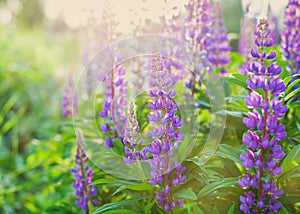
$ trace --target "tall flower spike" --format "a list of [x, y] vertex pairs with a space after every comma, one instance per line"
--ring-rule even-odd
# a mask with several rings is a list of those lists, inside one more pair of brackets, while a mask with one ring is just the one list
[[[269, 37], [270, 33], [267, 20], [261, 19], [255, 32], [255, 47], [250, 52], [253, 61], [247, 65], [247, 70], [251, 76], [247, 81], [247, 85], [252, 92], [246, 97], [245, 102], [249, 108], [254, 110], [248, 113], [248, 117], [243, 118], [243, 123], [249, 128], [248, 132], [243, 136], [243, 142], [247, 147], [247, 151], [240, 156], [244, 166], [248, 171], [238, 182], [243, 189], [250, 189], [250, 191], [246, 192], [240, 198], [241, 204], [240, 209], [245, 213], [274, 213], [281, 209], [282, 204], [276, 200], [283, 194], [276, 183], [276, 177], [283, 171], [279, 165], [280, 161], [283, 157], [284, 153], [278, 141], [286, 137], [285, 126], [280, 123], [280, 118], [287, 112], [287, 107], [283, 105], [283, 101], [279, 100], [278, 95], [285, 90], [285, 86], [278, 76], [281, 72], [281, 67], [277, 66], [276, 62], [272, 62], [267, 67], [268, 61], [276, 60], [276, 51], [267, 52], [266, 47], [272, 47], [272, 41]], [[263, 94], [259, 94], [258, 91], [263, 91]]]
[[97, 206], [98, 204], [98, 200], [96, 199], [97, 193], [96, 185], [91, 185], [94, 173], [93, 168], [86, 164], [88, 161], [85, 151], [86, 146], [84, 142], [81, 140], [81, 146], [79, 141], [77, 138], [76, 142], [76, 146], [77, 146], [76, 150], [75, 159], [76, 166], [73, 168], [71, 170], [76, 181], [72, 183], [72, 185], [75, 190], [75, 194], [78, 199], [75, 204], [83, 210], [86, 211], [88, 210], [88, 205], [89, 201], [94, 205], [92, 206]]
[[[128, 111], [127, 122], [124, 135], [123, 142], [125, 145], [124, 149], [126, 157], [124, 158], [124, 162], [127, 163], [131, 163], [138, 159], [140, 160], [144, 160], [148, 159], [146, 147], [140, 145], [144, 144], [143, 143], [143, 139], [138, 140], [138, 135], [139, 127], [137, 118], [136, 113], [136, 108], [133, 97], [130, 102], [128, 107]], [[143, 147], [140, 149], [139, 151], [139, 147]]]
[[126, 99], [127, 87], [127, 82], [124, 81], [125, 69], [122, 68], [121, 65], [118, 65], [106, 76], [102, 80], [106, 85], [105, 100], [103, 103], [103, 110], [99, 112], [99, 117], [106, 119], [101, 121], [101, 128], [102, 132], [106, 135], [104, 142], [108, 148], [113, 148], [113, 142], [116, 137], [124, 137], [124, 130], [126, 122], [126, 116], [125, 111], [127, 103]]
[[74, 90], [74, 82], [71, 76], [69, 76], [63, 90], [62, 101], [62, 106], [63, 114], [64, 118], [68, 118], [72, 116], [72, 114], [76, 114], [78, 110], [78, 106], [77, 101], [78, 103], [77, 96], [77, 95]]
[[[105, 100], [103, 103], [103, 109], [99, 112], [99, 116], [102, 118], [101, 123], [101, 129], [104, 134], [105, 138], [104, 142], [107, 148], [113, 148], [113, 143], [115, 138], [122, 138], [124, 134], [124, 129], [126, 121], [126, 114], [125, 114], [127, 102], [126, 100], [127, 88], [127, 82], [124, 81], [124, 77], [127, 71], [120, 65], [114, 65], [114, 66], [110, 72], [105, 76], [101, 76], [100, 79], [106, 86], [105, 96]], [[118, 23], [115, 18], [116, 15], [113, 9], [114, 9], [109, 3], [109, 1], [106, 1], [104, 6], [103, 17], [103, 26], [105, 38], [107, 43], [112, 43], [121, 33], [117, 31]], [[113, 60], [116, 61], [116, 59]]]
[[[213, 21], [212, 13], [213, 11], [209, 0], [189, 0], [188, 4], [184, 5], [187, 11], [187, 17], [185, 20], [185, 40], [192, 48], [192, 54], [199, 53], [203, 54], [207, 56], [208, 54], [209, 47], [211, 43], [212, 28], [211, 28]], [[193, 70], [193, 76], [190, 80], [186, 85], [187, 87], [191, 89], [193, 95], [195, 93], [196, 89], [197, 80], [200, 75], [197, 69], [198, 61], [197, 57], [194, 57], [192, 66]]]
[[[213, 5], [214, 10], [213, 8], [214, 13], [213, 20], [211, 40], [211, 44], [208, 49], [208, 58], [209, 62], [210, 62], [218, 68], [221, 68], [226, 65], [230, 61], [230, 57], [228, 55], [231, 50], [231, 46], [230, 46], [228, 37], [227, 36], [227, 30], [225, 26], [224, 21], [222, 10], [222, 6], [221, 1], [215, 1]], [[226, 69], [222, 69], [219, 73], [224, 74], [228, 72]]]
[[152, 88], [149, 93], [151, 100], [148, 105], [152, 111], [147, 115], [151, 125], [150, 134], [153, 140], [150, 146], [148, 146], [147, 151], [151, 154], [152, 158], [149, 162], [152, 169], [150, 183], [153, 185], [159, 185], [160, 189], [155, 194], [155, 196], [159, 205], [164, 207], [166, 211], [168, 211], [179, 206], [183, 206], [183, 203], [177, 198], [175, 198], [172, 192], [172, 187], [184, 182], [186, 178], [183, 174], [185, 167], [178, 163], [174, 157], [174, 151], [178, 146], [185, 136], [180, 131], [183, 122], [176, 114], [179, 105], [173, 100], [177, 93], [173, 86], [177, 83], [164, 65], [164, 63], [159, 53], [155, 51], [152, 65], [153, 69], [150, 76], [150, 85]]
[[285, 17], [284, 28], [283, 32], [281, 34], [281, 49], [285, 58], [289, 61], [289, 65], [288, 68], [291, 72], [292, 74], [299, 73], [300, 73], [300, 0], [289, 0], [285, 13]]

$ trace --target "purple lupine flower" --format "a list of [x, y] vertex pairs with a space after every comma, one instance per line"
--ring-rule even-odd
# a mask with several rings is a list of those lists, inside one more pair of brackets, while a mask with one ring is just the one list
[[[105, 135], [104, 144], [109, 148], [113, 148], [114, 139], [118, 137], [122, 138], [124, 134], [124, 129], [126, 122], [126, 116], [125, 111], [127, 103], [126, 99], [127, 89], [127, 82], [123, 79], [127, 71], [120, 65], [115, 65], [115, 63], [111, 71], [105, 74], [100, 77], [100, 81], [103, 82], [106, 87], [105, 95], [105, 99], [102, 105], [103, 109], [99, 112], [99, 116], [104, 119], [100, 120], [101, 124], [100, 126], [102, 131]], [[115, 17], [116, 15], [113, 6], [107, 1], [104, 6], [103, 15], [103, 30], [104, 38], [107, 43], [112, 43], [121, 33], [117, 30], [118, 22]], [[117, 59], [112, 59], [115, 61]]]
[[250, 57], [249, 53], [252, 47], [253, 47], [252, 42], [254, 39], [254, 35], [255, 34], [251, 33], [255, 31], [255, 26], [256, 20], [257, 19], [253, 18], [244, 17], [241, 22], [240, 33], [238, 45], [238, 52], [244, 56], [245, 62], [240, 68], [240, 73], [247, 75], [246, 66], [250, 59]]
[[212, 30], [211, 28], [213, 21], [213, 10], [211, 6], [210, 1], [206, 0], [190, 0], [187, 5], [185, 5], [188, 15], [187, 13], [187, 18], [185, 20], [185, 24], [186, 26], [185, 31], [185, 40], [190, 43], [191, 47], [192, 45], [194, 49], [194, 51], [201, 51], [205, 53], [207, 53], [207, 48], [210, 44], [210, 38]]
[[102, 132], [107, 133], [107, 135], [104, 141], [108, 148], [113, 148], [113, 144], [114, 138], [119, 137], [123, 138], [124, 134], [124, 130], [126, 122], [126, 118], [125, 109], [127, 105], [126, 97], [127, 89], [127, 82], [124, 81], [124, 76], [126, 72], [124, 68], [120, 65], [115, 67], [117, 68], [113, 68], [109, 74], [105, 76], [101, 79], [106, 85], [105, 97], [105, 101], [103, 103], [103, 109], [99, 113], [99, 117], [107, 119], [101, 122], [101, 128]]
[[[189, 0], [188, 4], [184, 5], [187, 11], [187, 16], [185, 20], [185, 35], [184, 39], [192, 48], [192, 54], [199, 53], [203, 54], [207, 56], [209, 48], [211, 44], [211, 40], [213, 19], [213, 10], [209, 0]], [[197, 58], [194, 58], [192, 67], [193, 69], [192, 77], [186, 85], [186, 87], [190, 88], [193, 95], [196, 90], [196, 85], [200, 75], [197, 66], [198, 63]]]
[[174, 197], [172, 193], [172, 187], [182, 183], [185, 181], [186, 177], [183, 173], [185, 171], [185, 167], [178, 163], [174, 157], [174, 150], [178, 147], [180, 142], [183, 140], [184, 136], [180, 131], [180, 127], [182, 126], [182, 121], [176, 114], [179, 105], [173, 100], [176, 94], [174, 87], [176, 83], [176, 78], [174, 79], [172, 75], [166, 69], [159, 53], [155, 52], [155, 56], [153, 60], [150, 85], [153, 88], [148, 92], [152, 100], [148, 105], [152, 112], [148, 116], [151, 126], [150, 134], [153, 140], [150, 146], [147, 147], [147, 151], [151, 154], [152, 158], [149, 162], [152, 169], [150, 183], [153, 185], [158, 185], [161, 187], [155, 194], [155, 196], [159, 205], [164, 207], [167, 212], [174, 208], [184, 206], [180, 199]]
[[285, 59], [289, 61], [289, 65], [288, 68], [293, 74], [295, 73], [299, 73], [300, 71], [300, 0], [289, 0], [285, 14], [284, 30], [281, 34], [281, 49], [285, 58]]
[[[231, 50], [231, 48], [227, 35], [227, 30], [225, 26], [224, 21], [222, 10], [222, 6], [220, 1], [216, 1], [213, 5], [214, 11], [211, 40], [210, 38], [211, 43], [209, 47], [208, 48], [208, 58], [209, 62], [210, 62], [218, 68], [221, 68], [226, 65], [230, 61], [230, 57], [228, 55]], [[219, 73], [223, 74], [227, 73], [227, 69], [222, 69]]]
[[64, 118], [68, 118], [77, 113], [78, 109], [78, 104], [77, 95], [74, 90], [75, 87], [74, 82], [71, 76], [68, 78], [63, 90], [62, 101], [62, 106], [63, 114]]
[[143, 143], [143, 139], [138, 139], [138, 135], [139, 127], [136, 114], [136, 107], [134, 103], [134, 99], [132, 99], [129, 104], [128, 108], [128, 112], [127, 121], [124, 134], [123, 142], [125, 145], [124, 149], [126, 157], [124, 158], [124, 162], [127, 163], [131, 163], [138, 159], [140, 160], [144, 160], [148, 159], [146, 147], [142, 147], [142, 149], [137, 148], [140, 147]]
[[93, 168], [88, 165], [87, 166], [88, 158], [86, 155], [85, 150], [86, 147], [85, 142], [81, 141], [80, 143], [78, 139], [76, 141], [76, 146], [77, 146], [76, 150], [75, 159], [76, 166], [75, 167], [71, 169], [71, 171], [76, 181], [72, 183], [72, 185], [75, 190], [75, 194], [78, 199], [75, 204], [83, 210], [86, 211], [88, 210], [88, 203], [90, 202], [94, 205], [92, 206], [97, 206], [98, 204], [98, 200], [96, 199], [97, 193], [96, 185], [91, 185], [94, 173]]
[[[240, 197], [241, 204], [239, 209], [245, 213], [273, 213], [281, 209], [282, 204], [276, 200], [284, 193], [275, 182], [275, 177], [282, 173], [282, 169], [279, 165], [280, 161], [283, 157], [284, 153], [278, 141], [286, 137], [285, 126], [280, 123], [280, 119], [288, 109], [283, 103], [277, 96], [285, 90], [285, 86], [278, 76], [282, 70], [274, 61], [276, 57], [276, 52], [272, 51], [267, 52], [266, 47], [272, 47], [272, 41], [270, 38], [270, 31], [267, 20], [261, 19], [255, 32], [255, 47], [250, 52], [253, 61], [247, 64], [247, 72], [252, 76], [246, 81], [251, 92], [244, 101], [248, 107], [253, 110], [243, 119], [243, 123], [249, 128], [248, 132], [243, 136], [243, 142], [247, 147], [247, 151], [240, 157], [244, 166], [248, 171], [238, 182], [242, 189], [251, 189], [243, 194], [245, 195]], [[263, 95], [259, 94], [256, 90], [263, 90]], [[270, 63], [266, 61], [273, 61], [273, 62]]]

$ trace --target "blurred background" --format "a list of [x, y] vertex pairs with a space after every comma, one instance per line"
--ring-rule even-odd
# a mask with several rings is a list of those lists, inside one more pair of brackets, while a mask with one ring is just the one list
[[[65, 207], [66, 212], [75, 212], [70, 204], [75, 200], [71, 184], [73, 180], [70, 171], [72, 165], [74, 149], [74, 132], [71, 122], [64, 119], [61, 108], [62, 103], [63, 87], [70, 76], [75, 80], [84, 65], [107, 44], [103, 34], [103, 9], [108, 2], [114, 11], [115, 19], [119, 22], [118, 29], [121, 33], [119, 39], [125, 38], [129, 36], [147, 33], [159, 33], [160, 16], [171, 17], [184, 10], [185, 1], [173, 0], [124, 0], [120, 1], [88, 0], [0, 0], [0, 144], [0, 213], [39, 213], [42, 209], [53, 213], [57, 207]], [[236, 50], [240, 24], [247, 1], [233, 0], [223, 0], [223, 11], [225, 22], [234, 50]], [[258, 16], [264, 13], [265, 4], [258, 0], [250, 10], [249, 16]], [[271, 6], [275, 15], [281, 20], [286, 1], [281, 1]]]

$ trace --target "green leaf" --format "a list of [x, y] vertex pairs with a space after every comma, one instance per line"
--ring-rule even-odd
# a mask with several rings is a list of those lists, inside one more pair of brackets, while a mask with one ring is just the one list
[[230, 82], [240, 86], [246, 89], [247, 89], [247, 85], [246, 83], [247, 77], [243, 75], [239, 74], [233, 74], [234, 77], [226, 77], [225, 79]]
[[122, 185], [135, 184], [132, 182], [124, 180], [112, 179], [98, 179], [94, 181], [89, 185], [100, 184], [115, 184]]
[[238, 149], [232, 146], [226, 144], [222, 144], [219, 146], [219, 150], [218, 152], [217, 150], [215, 154], [222, 157], [225, 157], [237, 163], [242, 164], [242, 161], [240, 160], [240, 156], [242, 152]]
[[125, 156], [124, 145], [121, 141], [121, 139], [119, 138], [115, 138], [113, 142], [113, 147], [114, 145], [113, 149], [116, 153], [122, 156]]
[[234, 111], [224, 110], [220, 110], [222, 111], [217, 111], [216, 114], [227, 115], [233, 116], [234, 117], [241, 118], [243, 117], [243, 113], [245, 112]]
[[228, 102], [233, 102], [237, 100], [243, 100], [248, 96], [244, 95], [236, 95], [238, 96], [231, 97], [227, 97], [224, 99], [230, 101]]
[[234, 214], [235, 204], [233, 204], [229, 209], [227, 213], [228, 214]]
[[285, 85], [287, 85], [293, 77], [294, 76], [288, 76], [285, 78], [284, 79], [283, 81]]
[[300, 159], [300, 145], [297, 145], [290, 151], [289, 152], [284, 159], [281, 165], [283, 168], [283, 173], [285, 173], [291, 170], [299, 165]]
[[300, 79], [297, 79], [295, 80], [291, 83], [289, 84], [285, 91], [285, 93], [288, 93], [292, 88], [293, 87], [297, 84], [300, 83]]
[[148, 183], [137, 183], [139, 184], [134, 184], [123, 186], [122, 186], [116, 190], [113, 194], [114, 195], [126, 189], [134, 190], [138, 191], [142, 191], [146, 190], [150, 191], [154, 191], [155, 187]]
[[121, 214], [119, 213], [126, 214], [139, 214], [139, 212], [131, 211], [133, 210], [123, 209], [117, 209], [115, 210], [106, 211], [102, 214]]
[[204, 214], [204, 211], [196, 205], [192, 207], [194, 208], [193, 209], [194, 213], [200, 214]]
[[278, 214], [290, 214], [290, 212], [284, 207], [286, 206], [282, 206], [282, 207], [279, 211], [275, 212]]
[[179, 192], [175, 192], [174, 195], [180, 198], [195, 200], [197, 200], [197, 196], [196, 195], [192, 190], [188, 189], [184, 189]]
[[220, 79], [221, 81], [222, 86], [224, 91], [224, 93], [226, 97], [230, 96], [232, 91], [230, 86], [227, 80], [225, 79]]
[[198, 198], [204, 197], [205, 196], [213, 192], [218, 189], [226, 187], [230, 187], [237, 184], [237, 178], [225, 178], [221, 180], [216, 182], [211, 183], [207, 185], [199, 191], [198, 195], [197, 193]]
[[107, 204], [105, 204], [97, 209], [98, 210], [94, 211], [94, 214], [106, 212], [104, 211], [115, 210], [116, 210], [116, 208], [124, 207], [125, 206], [146, 198], [150, 196], [139, 196], [141, 197], [132, 198], [118, 202], [111, 203]]
[[300, 93], [300, 87], [294, 90], [286, 96], [284, 97], [284, 101], [286, 101], [293, 97], [297, 94]]

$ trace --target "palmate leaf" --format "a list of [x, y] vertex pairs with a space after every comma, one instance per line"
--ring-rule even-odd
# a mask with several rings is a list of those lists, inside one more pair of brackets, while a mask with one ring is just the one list
[[242, 118], [244, 113], [245, 112], [236, 111], [222, 110], [221, 111], [217, 111], [216, 114], [225, 115], [229, 115], [233, 117]]
[[203, 210], [196, 205], [197, 206], [193, 206], [193, 212], [199, 214], [205, 214]]
[[138, 183], [136, 184], [132, 184], [119, 187], [113, 194], [114, 195], [122, 191], [127, 189], [131, 190], [140, 191], [148, 191], [153, 192], [155, 188], [155, 187], [148, 183]]
[[180, 190], [180, 192], [175, 192], [174, 195], [179, 198], [194, 200], [197, 200], [197, 196], [196, 195], [192, 190], [188, 189], [182, 189], [184, 190]]
[[229, 209], [227, 213], [228, 214], [234, 214], [235, 206], [235, 204], [233, 204]]
[[229, 145], [225, 144], [221, 144], [219, 147], [219, 151], [215, 151], [217, 152], [215, 154], [222, 157], [225, 157], [233, 161], [242, 165], [242, 161], [240, 160], [240, 156], [242, 152], [238, 149]]
[[[120, 208], [130, 204], [133, 205], [134, 205], [135, 202], [142, 200], [149, 197], [150, 196], [142, 196], [138, 197], [132, 198], [124, 200], [123, 200], [119, 202], [115, 202], [107, 204], [105, 204], [97, 209], [98, 210], [94, 211], [94, 214], [100, 213], [104, 213], [108, 211], [118, 210]], [[123, 213], [122, 211], [121, 213]], [[135, 213], [134, 211], [133, 213]]]
[[247, 85], [246, 83], [247, 77], [241, 74], [233, 74], [234, 77], [227, 77], [225, 78], [227, 81], [242, 87], [246, 89], [247, 89]]
[[103, 212], [102, 214], [121, 214], [119, 213], [126, 214], [138, 214], [141, 212], [138, 212], [126, 209], [114, 209], [116, 210], [111, 210]]
[[237, 185], [237, 178], [233, 177], [235, 178], [224, 178], [219, 181], [214, 182], [207, 185], [198, 192], [197, 197], [200, 198], [205, 196], [221, 188], [226, 187], [230, 187], [236, 185]]
[[296, 84], [300, 83], [300, 79], [296, 79], [298, 80], [295, 80], [291, 83], [289, 84], [285, 91], [285, 93], [288, 93]]
[[283, 174], [291, 170], [299, 165], [300, 159], [300, 145], [297, 145], [290, 151], [289, 152], [284, 159], [281, 165], [283, 168]]
[[98, 180], [94, 180], [91, 184], [91, 185], [96, 184], [110, 184], [121, 185], [125, 185], [136, 184], [133, 182], [124, 180], [114, 179], [96, 179]]
[[298, 88], [297, 88], [291, 92], [286, 96], [284, 97], [284, 101], [286, 101], [295, 96], [295, 95], [300, 93], [300, 87]]

